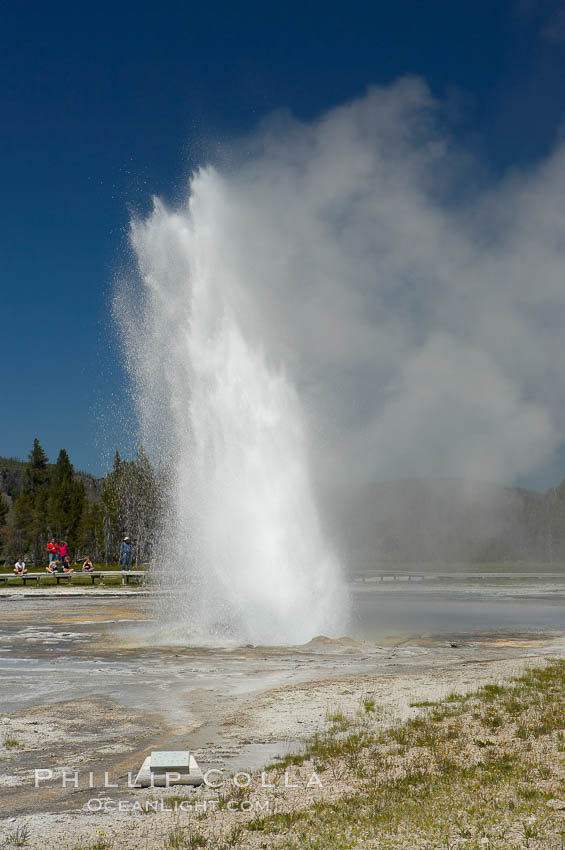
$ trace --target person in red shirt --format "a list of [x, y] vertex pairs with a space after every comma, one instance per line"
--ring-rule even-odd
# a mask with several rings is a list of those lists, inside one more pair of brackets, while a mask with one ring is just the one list
[[58, 551], [58, 546], [55, 538], [51, 538], [50, 542], [47, 545], [47, 549], [49, 561], [49, 564], [52, 564], [57, 559]]
[[59, 558], [63, 564], [65, 560], [68, 555], [68, 549], [66, 541], [61, 541], [58, 545]]

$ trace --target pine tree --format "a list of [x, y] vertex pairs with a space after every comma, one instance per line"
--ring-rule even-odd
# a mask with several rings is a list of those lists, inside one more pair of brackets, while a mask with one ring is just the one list
[[134, 507], [129, 523], [135, 542], [135, 564], [149, 560], [157, 531], [160, 499], [158, 483], [152, 466], [143, 446], [140, 446], [137, 459], [133, 467], [135, 496]]
[[106, 564], [109, 564], [113, 559], [117, 559], [116, 542], [120, 532], [118, 516], [118, 489], [122, 463], [118, 451], [114, 458], [113, 468], [107, 475], [104, 480], [101, 494], [101, 498], [103, 509], [103, 537], [104, 559]]
[[101, 497], [104, 510], [104, 538], [105, 558], [107, 563], [118, 558], [120, 541], [126, 533], [134, 539], [135, 564], [148, 560], [156, 535], [159, 515], [160, 489], [154, 470], [144, 449], [140, 447], [137, 459], [133, 461], [122, 461], [117, 452], [112, 471], [107, 475], [103, 485]]
[[7, 530], [6, 525], [9, 511], [9, 507], [2, 494], [0, 492], [0, 547], [3, 546], [7, 539]]
[[78, 533], [78, 546], [80, 550], [78, 554], [82, 557], [87, 555], [94, 561], [98, 561], [103, 560], [105, 555], [104, 540], [104, 509], [102, 504], [94, 502], [85, 501]]
[[78, 541], [79, 528], [85, 500], [84, 487], [82, 482], [75, 480], [74, 469], [65, 449], [61, 449], [56, 463], [52, 471], [49, 491], [48, 508], [48, 518], [51, 532], [58, 540], [64, 539], [68, 542], [70, 550], [76, 548]]
[[45, 547], [48, 534], [48, 527], [47, 510], [49, 473], [47, 457], [37, 438], [35, 437], [32, 450], [29, 455], [30, 463], [25, 472], [23, 489], [14, 502], [14, 525], [17, 539], [24, 551], [29, 554], [36, 564], [45, 559]]
[[24, 488], [35, 494], [39, 493], [49, 480], [48, 459], [38, 439], [35, 437], [32, 450], [28, 456], [30, 463], [26, 470]]

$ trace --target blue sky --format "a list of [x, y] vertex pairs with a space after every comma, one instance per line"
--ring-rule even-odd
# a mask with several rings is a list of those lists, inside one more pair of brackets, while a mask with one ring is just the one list
[[[230, 140], [252, 129], [267, 113], [284, 106], [304, 120], [362, 93], [368, 85], [387, 83], [408, 72], [423, 75], [436, 95], [448, 100], [453, 131], [479, 156], [487, 171], [498, 175], [547, 155], [563, 126], [565, 75], [565, 13], [562, 4], [549, 0], [502, 2], [302, 2], [229, 2], [185, 3], [3, 3], [0, 8], [2, 99], [1, 313], [4, 320], [1, 389], [3, 415], [0, 454], [25, 457], [37, 435], [52, 460], [63, 446], [77, 467], [103, 474], [114, 449], [132, 452], [131, 411], [108, 309], [114, 277], [128, 260], [126, 236], [130, 210], [146, 211], [153, 193], [173, 202], [185, 194], [188, 174], [199, 163], [229, 156]], [[555, 471], [556, 482], [565, 474], [565, 468]]]

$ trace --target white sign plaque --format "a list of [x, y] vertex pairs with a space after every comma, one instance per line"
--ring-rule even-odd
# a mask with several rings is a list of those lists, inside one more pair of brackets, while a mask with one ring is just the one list
[[190, 751], [152, 751], [150, 757], [150, 770], [162, 772], [167, 770], [172, 771], [188, 772], [190, 769]]

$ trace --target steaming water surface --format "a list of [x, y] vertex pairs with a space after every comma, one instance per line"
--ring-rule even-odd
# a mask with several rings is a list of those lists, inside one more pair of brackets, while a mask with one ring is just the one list
[[498, 592], [463, 591], [447, 593], [390, 592], [383, 597], [376, 594], [369, 598], [356, 598], [357, 633], [367, 639], [373, 639], [404, 634], [414, 636], [428, 635], [454, 637], [479, 633], [493, 635], [533, 632], [564, 629], [565, 623], [565, 590], [528, 597], [503, 596]]

